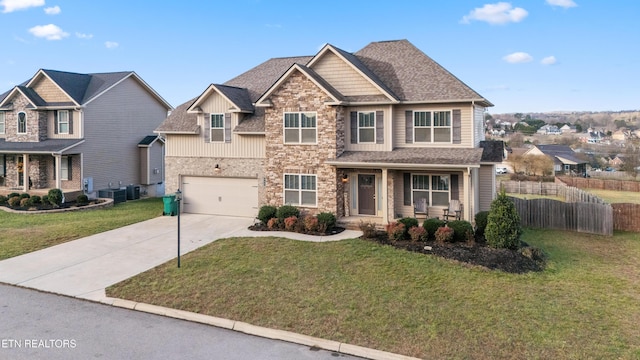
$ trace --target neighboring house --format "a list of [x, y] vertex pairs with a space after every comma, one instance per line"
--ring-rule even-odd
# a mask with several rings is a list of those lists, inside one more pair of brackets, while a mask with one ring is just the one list
[[575, 126], [566, 124], [560, 128], [560, 130], [563, 134], [566, 133], [576, 133], [577, 131]]
[[619, 129], [612, 133], [611, 138], [613, 140], [620, 141], [624, 141], [628, 138], [630, 134], [631, 133], [624, 129]]
[[340, 218], [349, 217], [363, 218], [382, 223], [413, 214], [413, 203], [422, 198], [427, 198], [432, 216], [440, 216], [451, 200], [459, 200], [463, 205], [463, 218], [472, 221], [475, 213], [488, 209], [495, 195], [495, 164], [502, 162], [504, 147], [501, 141], [484, 141], [484, 110], [493, 104], [474, 91], [406, 40], [372, 43], [352, 54], [331, 45], [324, 46], [315, 56], [272, 59], [223, 84], [211, 84], [197, 97], [179, 106], [156, 131], [166, 138], [166, 180], [168, 192], [183, 191], [183, 210], [189, 212], [256, 217], [259, 206], [293, 204], [309, 214], [332, 212]]
[[617, 154], [617, 155], [609, 160], [608, 163], [611, 166], [619, 168], [621, 166], [625, 163], [625, 159], [624, 161], [625, 155], [623, 154]]
[[551, 135], [561, 135], [562, 131], [555, 125], [545, 125], [538, 129], [537, 132], [538, 134]]
[[131, 184], [142, 185], [144, 192], [148, 187], [153, 194], [157, 184], [163, 182], [163, 141], [157, 142], [153, 131], [166, 117], [171, 106], [134, 72], [122, 72], [83, 74], [49, 70], [39, 70], [31, 79], [0, 95], [0, 167], [5, 190], [23, 191], [56, 188], [63, 190], [67, 198], [73, 198], [83, 192], [90, 196], [96, 196], [96, 190], [121, 188]]
[[551, 158], [554, 163], [554, 171], [556, 175], [560, 174], [573, 175], [581, 175], [585, 173], [587, 161], [579, 159], [573, 149], [566, 145], [535, 145], [524, 153], [523, 156], [534, 155], [545, 155]]

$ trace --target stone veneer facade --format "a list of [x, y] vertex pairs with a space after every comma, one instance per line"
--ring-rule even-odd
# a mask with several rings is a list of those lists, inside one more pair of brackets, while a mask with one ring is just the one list
[[[35, 142], [42, 141], [47, 139], [47, 111], [39, 111], [28, 109], [29, 102], [23, 95], [15, 95], [12, 101], [13, 110], [5, 112], [5, 140], [8, 142]], [[18, 124], [18, 113], [23, 111], [26, 115], [27, 125], [26, 123], [27, 130], [26, 134], [18, 134], [17, 130]]]
[[[342, 172], [325, 163], [326, 159], [334, 158], [343, 152], [345, 144], [344, 123], [344, 108], [340, 106], [328, 106], [324, 102], [332, 101], [326, 93], [301, 73], [295, 72], [288, 77], [269, 98], [273, 106], [265, 109], [266, 157], [265, 171], [266, 177], [265, 201], [260, 203], [276, 206], [284, 205], [283, 190], [284, 174], [316, 174], [317, 207], [299, 207], [311, 216], [321, 212], [332, 212], [339, 217], [344, 216], [344, 186], [341, 180]], [[284, 144], [283, 133], [284, 112], [316, 112], [317, 144]]]

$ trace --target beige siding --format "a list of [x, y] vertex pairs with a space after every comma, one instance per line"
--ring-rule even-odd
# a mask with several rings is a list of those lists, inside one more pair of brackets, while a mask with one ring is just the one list
[[485, 141], [484, 120], [484, 107], [474, 106], [474, 118], [473, 122], [474, 126], [474, 147], [479, 147], [481, 141]]
[[[474, 114], [470, 105], [450, 104], [424, 105], [417, 104], [415, 105], [407, 105], [399, 106], [394, 109], [393, 119], [394, 147], [447, 147], [466, 148], [477, 147], [473, 141], [474, 128], [473, 119]], [[461, 144], [444, 143], [414, 144], [406, 144], [405, 115], [405, 111], [409, 110], [416, 111], [450, 111], [456, 109], [461, 109]]]
[[51, 139], [81, 139], [83, 132], [83, 123], [82, 119], [83, 113], [79, 111], [69, 110], [70, 117], [72, 117], [73, 127], [73, 134], [55, 134], [55, 111], [47, 111], [47, 137]]
[[39, 96], [47, 102], [67, 102], [72, 101], [59, 87], [46, 77], [42, 76], [39, 81], [35, 83], [32, 87]]
[[[412, 171], [408, 170], [406, 171], [401, 171], [393, 172], [393, 176], [391, 172], [390, 172], [389, 176], [393, 178], [394, 184], [394, 197], [395, 201], [394, 206], [394, 216], [405, 217], [413, 217], [413, 205], [405, 206], [404, 203], [404, 181], [403, 174], [406, 172], [413, 174], [445, 175], [450, 174], [458, 175], [458, 183], [459, 199], [462, 205], [466, 207], [467, 199], [464, 189], [464, 178], [467, 176], [462, 172], [450, 173], [439, 171]], [[442, 218], [444, 207], [442, 206], [429, 206], [429, 218], [438, 217]]]
[[164, 105], [151, 96], [139, 83], [132, 78], [128, 78], [87, 105], [84, 111], [84, 143], [70, 151], [83, 153], [83, 177], [93, 177], [95, 190], [106, 188], [110, 182], [112, 186], [136, 184], [140, 181], [140, 168], [138, 144], [145, 136], [152, 135], [154, 130], [166, 118], [167, 110]]
[[495, 185], [494, 166], [492, 165], [482, 165], [479, 170], [479, 178], [477, 181], [479, 184], [479, 209], [476, 211], [488, 211], [492, 202], [496, 195], [495, 191], [496, 187]]
[[332, 52], [327, 52], [320, 60], [313, 65], [313, 70], [315, 71], [338, 91], [345, 96], [376, 95], [382, 94], [370, 81], [366, 79], [352, 67]]
[[[391, 120], [393, 116], [391, 107], [383, 106], [363, 106], [361, 107], [357, 107], [345, 108], [344, 119], [345, 117], [345, 151], [392, 151]], [[382, 144], [371, 143], [361, 144], [351, 144], [351, 127], [350, 114], [352, 111], [361, 112], [371, 112], [384, 111], [384, 124], [385, 128], [384, 143]]]

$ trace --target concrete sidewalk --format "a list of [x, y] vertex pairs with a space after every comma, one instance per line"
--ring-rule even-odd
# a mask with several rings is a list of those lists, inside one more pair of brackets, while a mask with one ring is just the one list
[[[177, 259], [177, 217], [169, 217], [165, 216], [94, 235], [9, 259], [0, 261], [0, 282], [76, 297], [105, 302], [105, 288], [173, 259]], [[346, 231], [337, 235], [319, 237], [287, 232], [256, 232], [247, 230], [254, 220], [245, 218], [192, 214], [182, 214], [181, 219], [181, 254], [185, 254], [200, 247], [222, 238], [246, 236], [278, 236], [308, 241], [330, 241], [358, 237], [362, 233], [355, 231]]]

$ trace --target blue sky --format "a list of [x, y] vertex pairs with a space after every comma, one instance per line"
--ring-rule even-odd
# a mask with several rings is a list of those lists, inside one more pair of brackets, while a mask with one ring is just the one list
[[174, 107], [198, 95], [211, 83], [222, 83], [272, 57], [315, 55], [326, 42], [353, 53], [373, 41], [407, 39], [420, 49], [494, 104], [491, 113], [561, 111], [614, 111], [640, 109], [640, 24], [640, 2], [633, 0], [537, 0], [493, 2], [464, 0], [448, 1], [386, 1], [326, 0], [322, 2], [259, 0], [157, 2], [139, 1], [0, 0], [0, 93], [30, 78], [41, 68], [84, 73], [134, 70]]

